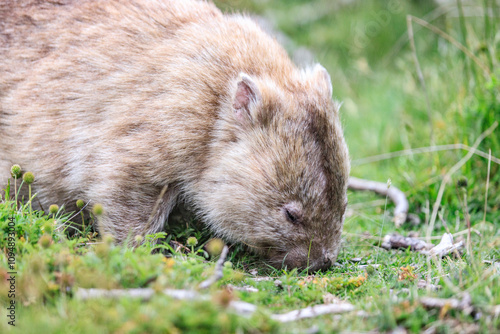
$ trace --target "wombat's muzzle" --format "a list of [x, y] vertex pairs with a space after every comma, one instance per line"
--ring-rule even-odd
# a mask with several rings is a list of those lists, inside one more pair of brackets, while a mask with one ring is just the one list
[[279, 260], [275, 257], [271, 259], [271, 263], [276, 264], [275, 267], [285, 267], [289, 269], [297, 268], [300, 270], [306, 270], [309, 272], [315, 272], [319, 270], [328, 270], [332, 266], [336, 259], [336, 252], [330, 252], [321, 248], [314, 251], [299, 249], [294, 249], [280, 256], [276, 256], [282, 258]]

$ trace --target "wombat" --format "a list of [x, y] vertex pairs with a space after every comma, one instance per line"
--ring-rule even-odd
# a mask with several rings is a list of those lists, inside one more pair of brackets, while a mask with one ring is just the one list
[[43, 208], [55, 203], [71, 208], [76, 199], [102, 204], [104, 209], [98, 225], [100, 234], [110, 233], [120, 242], [160, 231], [177, 201], [185, 200], [213, 232], [231, 242], [242, 242], [277, 267], [320, 269], [329, 267], [336, 259], [347, 201], [346, 190], [349, 171], [349, 158], [339, 118], [338, 106], [332, 99], [332, 85], [327, 71], [319, 65], [300, 70], [293, 64], [282, 47], [249, 18], [241, 15], [223, 15], [213, 4], [201, 1], [137, 0], [2, 0], [0, 5], [0, 175], [2, 182], [8, 180], [10, 166], [16, 163], [35, 174], [34, 190]]

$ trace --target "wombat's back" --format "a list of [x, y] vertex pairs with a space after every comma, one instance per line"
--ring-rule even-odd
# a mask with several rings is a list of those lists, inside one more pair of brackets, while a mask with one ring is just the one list
[[2, 0], [0, 4], [0, 74], [0, 94], [5, 95], [12, 86], [26, 78], [25, 73], [32, 69], [26, 64], [33, 64], [43, 59], [52, 57], [55, 62], [73, 51], [96, 49], [96, 56], [109, 58], [96, 59], [97, 67], [111, 66], [111, 62], [123, 63], [123, 59], [116, 59], [121, 56], [125, 58], [144, 55], [139, 53], [149, 49], [160, 40], [164, 40], [173, 37], [177, 30], [190, 23], [214, 20], [222, 18], [221, 13], [211, 4], [205, 2], [142, 0], [123, 1], [111, 0], [59, 0], [55, 1], [27, 0]]
[[[166, 104], [165, 99], [153, 99], [166, 90], [173, 79], [171, 64], [173, 54], [181, 52], [177, 32], [190, 24], [221, 20], [223, 15], [211, 3], [188, 1], [133, 0], [129, 1], [109, 0], [63, 0], [53, 1], [23, 0], [0, 1], [0, 134], [2, 138], [0, 148], [0, 176], [3, 183], [8, 176], [7, 170], [14, 163], [24, 164], [23, 168], [36, 172], [40, 191], [44, 193], [43, 179], [52, 190], [53, 201], [65, 201], [69, 194], [62, 194], [64, 189], [78, 188], [88, 183], [92, 170], [80, 170], [93, 161], [97, 165], [113, 164], [115, 150], [106, 153], [101, 144], [116, 141], [119, 132], [124, 133], [147, 121], [148, 113], [159, 109], [155, 102]], [[54, 175], [74, 177], [54, 181]], [[92, 152], [100, 154], [103, 158], [96, 157]], [[138, 115], [135, 111], [142, 111], [144, 115]], [[71, 181], [79, 181], [70, 186]]]

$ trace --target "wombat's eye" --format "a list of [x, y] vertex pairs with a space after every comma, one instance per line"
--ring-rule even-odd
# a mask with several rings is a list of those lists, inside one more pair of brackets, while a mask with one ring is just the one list
[[288, 221], [294, 224], [300, 223], [302, 219], [302, 214], [300, 206], [298, 203], [293, 202], [287, 204], [283, 207], [283, 211], [285, 216]]
[[296, 223], [297, 219], [297, 217], [296, 217], [288, 210], [286, 210], [287, 219], [291, 222], [294, 223]]

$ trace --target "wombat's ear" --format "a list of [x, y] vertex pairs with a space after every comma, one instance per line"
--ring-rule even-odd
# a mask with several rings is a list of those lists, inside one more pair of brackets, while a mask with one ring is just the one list
[[313, 70], [313, 79], [316, 84], [323, 94], [323, 92], [329, 98], [333, 97], [332, 96], [332, 86], [331, 79], [327, 71], [322, 65], [318, 64], [316, 64]]
[[258, 87], [252, 78], [248, 75], [244, 73], [240, 73], [238, 78], [236, 91], [233, 100], [233, 106], [235, 113], [235, 115], [238, 120], [243, 121], [246, 119], [251, 118], [250, 111], [251, 105], [261, 102], [262, 98], [261, 93]]

